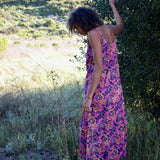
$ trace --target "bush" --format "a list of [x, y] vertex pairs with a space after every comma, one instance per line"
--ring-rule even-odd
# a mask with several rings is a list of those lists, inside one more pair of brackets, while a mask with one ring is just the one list
[[27, 47], [39, 47], [37, 48], [42, 47], [48, 47], [48, 45], [46, 44], [35, 44], [29, 43], [28, 42]]
[[[160, 101], [160, 63], [159, 56], [160, 58], [159, 38], [160, 40], [159, 28], [160, 24], [159, 17], [159, 11], [160, 1], [140, 0], [142, 1], [136, 0], [129, 1], [127, 0], [119, 0], [117, 4], [118, 10], [119, 10], [125, 25], [125, 29], [118, 37], [118, 49], [121, 54], [118, 55], [120, 67], [121, 77], [126, 104], [131, 110], [136, 111], [147, 111], [152, 113], [156, 117], [160, 117], [160, 107], [159, 109]], [[111, 15], [113, 15], [110, 6], [109, 8], [108, 0], [93, 0], [92, 5], [100, 13], [102, 18], [113, 22]]]
[[52, 43], [52, 46], [56, 46], [60, 45], [56, 42]]
[[59, 35], [62, 37], [67, 37], [68, 33], [67, 31], [62, 29], [63, 30], [59, 30]]
[[33, 38], [43, 37], [43, 33], [40, 31], [38, 31], [33, 34]]
[[17, 34], [22, 37], [27, 39], [28, 38], [32, 36], [31, 33], [26, 32], [22, 32], [22, 33]]
[[14, 44], [21, 44], [21, 41], [15, 41]]
[[9, 27], [2, 29], [1, 32], [8, 35], [13, 33], [17, 33], [19, 30], [17, 26], [9, 26]]
[[56, 25], [56, 23], [54, 22], [55, 21], [50, 18], [47, 18], [45, 21], [44, 26], [47, 27], [55, 27]]
[[64, 15], [68, 13], [70, 11], [78, 7], [83, 5], [83, 7], [86, 3], [86, 1], [82, 0], [71, 0], [67, 1], [69, 0], [57, 1], [51, 0], [47, 2], [47, 6], [51, 14], [58, 15]]
[[6, 25], [7, 21], [6, 19], [2, 18], [0, 18], [0, 26], [2, 27]]
[[19, 22], [19, 24], [18, 25], [22, 27], [28, 27], [27, 23], [25, 22]]
[[1, 35], [0, 37], [0, 58], [2, 58], [2, 57], [7, 49], [8, 49], [8, 39], [4, 37], [3, 39]]

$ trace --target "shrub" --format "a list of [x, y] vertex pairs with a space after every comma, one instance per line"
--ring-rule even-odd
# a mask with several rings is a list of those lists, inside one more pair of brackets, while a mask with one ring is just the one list
[[0, 26], [2, 27], [6, 25], [7, 21], [6, 19], [2, 18], [0, 18]]
[[[120, 67], [121, 77], [123, 87], [123, 91], [125, 98], [126, 102], [126, 106], [130, 107], [131, 110], [136, 111], [145, 111], [152, 112], [153, 116], [160, 117], [160, 111], [159, 107], [160, 103], [160, 67], [159, 59], [160, 55], [159, 41], [160, 37], [159, 30], [160, 23], [159, 18], [159, 11], [160, 1], [140, 0], [142, 1], [136, 0], [129, 1], [127, 0], [119, 0], [117, 4], [116, 4], [124, 22], [125, 26], [124, 30], [118, 37], [118, 49], [121, 54], [118, 55]], [[111, 9], [109, 6], [108, 0], [93, 0], [92, 5], [100, 13], [102, 18], [105, 19], [110, 20], [114, 23], [110, 15], [113, 15]]]
[[51, 45], [53, 46], [57, 46], [60, 45], [56, 42], [55, 42]]
[[8, 35], [13, 33], [17, 33], [19, 30], [17, 26], [9, 26], [9, 27], [2, 29], [1, 32]]
[[27, 27], [28, 26], [26, 22], [19, 22], [19, 24], [18, 25], [22, 27]]
[[83, 5], [84, 6], [86, 2], [83, 0], [71, 0], [67, 1], [69, 0], [57, 1], [51, 0], [47, 2], [47, 6], [50, 11], [51, 14], [58, 15], [63, 15], [67, 14], [70, 10], [74, 10], [73, 9]]
[[66, 37], [68, 33], [66, 30], [62, 29], [60, 30], [59, 31], [59, 35], [62, 37]]
[[56, 25], [56, 23], [54, 22], [55, 21], [50, 18], [47, 18], [45, 21], [44, 26], [47, 27], [55, 27]]
[[40, 31], [38, 31], [33, 34], [33, 38], [43, 37], [43, 33]]
[[21, 44], [21, 41], [15, 41], [14, 44]]
[[4, 18], [9, 20], [13, 17], [11, 15], [7, 10], [6, 12], [7, 8], [5, 9], [6, 8], [2, 8], [0, 11], [1, 18]]
[[8, 40], [5, 36], [3, 39], [1, 35], [0, 37], [0, 58], [2, 58], [2, 57], [7, 49], [8, 49]]
[[48, 47], [48, 45], [46, 44], [35, 44], [29, 43], [28, 42], [27, 47], [39, 47], [37, 48], [42, 47]]
[[31, 33], [26, 32], [22, 32], [22, 33], [17, 34], [22, 37], [27, 39], [28, 38], [32, 36]]

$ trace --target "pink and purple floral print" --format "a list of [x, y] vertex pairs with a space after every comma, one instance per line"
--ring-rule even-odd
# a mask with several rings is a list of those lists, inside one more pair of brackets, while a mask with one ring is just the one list
[[[93, 96], [91, 107], [93, 112], [82, 112], [81, 118], [80, 133], [79, 141], [80, 145], [80, 156], [82, 160], [118, 160], [121, 158], [126, 156], [127, 136], [127, 119], [125, 106], [124, 101], [122, 88], [120, 78], [119, 68], [116, 51], [116, 40], [115, 38], [114, 43], [110, 44], [107, 42], [99, 30], [95, 29], [102, 37], [102, 42], [103, 64], [103, 71], [99, 83], [95, 92]], [[87, 51], [86, 62], [87, 73], [85, 81], [85, 88], [84, 99], [87, 94], [90, 86], [94, 67], [93, 55], [91, 47], [88, 42], [88, 47]]]

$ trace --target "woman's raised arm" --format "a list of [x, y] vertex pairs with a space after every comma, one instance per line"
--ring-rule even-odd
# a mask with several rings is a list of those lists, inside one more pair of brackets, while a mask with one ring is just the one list
[[109, 26], [112, 30], [115, 35], [119, 34], [124, 28], [124, 25], [121, 17], [118, 11], [117, 10], [115, 5], [116, 1], [117, 0], [110, 0], [109, 3], [110, 1], [110, 5], [114, 14], [114, 15], [116, 21], [116, 25], [109, 25]]

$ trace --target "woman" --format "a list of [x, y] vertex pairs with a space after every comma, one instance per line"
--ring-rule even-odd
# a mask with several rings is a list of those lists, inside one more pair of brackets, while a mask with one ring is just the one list
[[104, 25], [95, 11], [89, 8], [81, 7], [75, 10], [71, 15], [68, 21], [68, 27], [71, 32], [75, 30], [79, 33], [83, 35], [88, 35], [88, 46], [86, 59], [86, 63], [87, 73], [85, 81], [85, 88], [84, 99], [82, 109], [80, 132], [79, 143], [80, 141], [80, 156], [82, 160], [118, 160], [126, 155], [127, 137], [127, 121], [122, 89], [120, 78], [118, 60], [117, 62], [116, 45], [116, 40], [115, 35], [119, 34], [123, 30], [124, 26], [121, 18], [115, 6], [116, 0], [110, 0], [110, 4], [114, 14], [116, 21], [116, 25]]

